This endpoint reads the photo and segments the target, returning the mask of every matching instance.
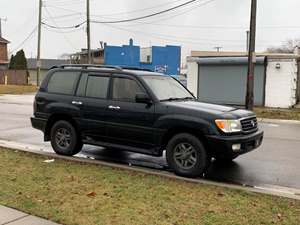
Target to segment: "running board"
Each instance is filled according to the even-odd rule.
[[[158,151],[160,150],[157,148],[152,148],[148,149],[140,148],[129,146],[122,145],[109,143],[107,142],[96,141],[89,138],[90,139],[83,139],[83,143],[86,144],[94,145],[103,147],[114,148],[122,150],[127,151],[144,154],[146,155],[157,156],[159,157],[162,156],[162,151]]]

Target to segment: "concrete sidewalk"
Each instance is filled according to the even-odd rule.
[[[0,225],[60,225],[52,222],[38,217],[32,216],[28,214],[6,207],[0,205]]]

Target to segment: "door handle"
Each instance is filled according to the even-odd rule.
[[[107,107],[110,109],[115,110],[119,110],[122,109],[118,106],[113,106],[111,105]]]
[[[80,101],[72,101],[72,104],[75,105],[81,105],[84,104]]]

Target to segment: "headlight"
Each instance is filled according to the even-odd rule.
[[[215,120],[215,122],[218,128],[222,130],[223,132],[228,133],[241,132],[242,129],[241,124],[239,120]]]

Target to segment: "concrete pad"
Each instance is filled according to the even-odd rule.
[[[32,216],[29,216],[25,217],[19,220],[17,220],[11,223],[8,223],[8,225],[60,225],[58,224],[53,222],[40,218]]]
[[[6,207],[0,205],[0,225],[4,224],[8,224],[8,223],[25,217],[28,216],[28,215],[22,212],[20,212],[16,210]]]

